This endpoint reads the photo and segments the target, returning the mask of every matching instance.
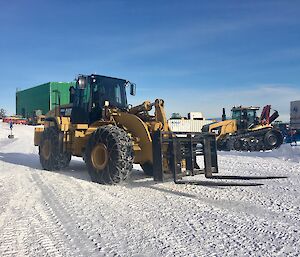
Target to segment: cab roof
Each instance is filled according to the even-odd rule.
[[[91,77],[91,78],[95,77],[106,78],[119,80],[128,81],[125,79],[119,78],[107,76],[104,75],[92,74],[87,75],[83,74],[79,74],[78,77]]]
[[[234,106],[231,111],[246,110],[259,110],[260,108],[261,107],[253,106]]]

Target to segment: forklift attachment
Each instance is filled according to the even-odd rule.
[[[160,181],[162,182],[171,177],[173,177],[175,183],[178,183],[185,176],[193,176],[199,174],[205,174],[205,178],[211,178],[213,173],[218,173],[217,154],[217,148],[215,135],[214,133],[188,132],[189,133],[181,132],[167,132],[158,130],[154,133],[153,140],[153,176],[155,181]],[[197,163],[197,156],[203,156],[203,167],[200,168]],[[164,164],[169,161],[169,166],[172,174],[164,172]]]

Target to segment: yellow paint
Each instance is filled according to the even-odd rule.
[[[251,131],[255,131],[266,128],[273,128],[273,126],[269,124],[265,125],[258,125],[255,127],[250,129]]]
[[[35,146],[39,146],[41,138],[42,132],[43,134],[44,128],[42,127],[37,127],[36,129],[35,127],[34,138],[34,144]]]
[[[133,137],[139,138],[139,140],[138,145],[141,150],[137,151],[135,151],[135,155],[134,162],[144,164],[142,163],[148,162],[152,163],[153,162],[152,151],[152,139],[146,123],[141,120],[140,118],[135,115],[128,113],[124,112],[120,112],[117,116],[114,116],[114,118],[119,125],[122,126],[126,127],[127,130],[131,133]]]
[[[152,135],[156,130],[169,131],[168,123],[166,117],[164,106],[164,101],[161,99],[156,99],[154,103],[147,101],[140,105],[132,108],[129,112],[121,111],[116,108],[106,108],[106,114],[107,120],[103,121],[99,120],[90,125],[86,124],[72,124],[69,116],[63,117],[54,115],[58,113],[58,109],[47,113],[47,117],[53,117],[56,119],[56,123],[52,121],[45,121],[44,128],[58,125],[58,129],[64,133],[63,137],[64,147],[65,150],[70,152],[75,156],[81,156],[83,155],[90,136],[100,127],[109,124],[123,128],[128,134],[132,140],[132,144],[134,152],[134,162],[141,164],[148,162],[153,164],[152,141]],[[39,145],[43,129],[39,130],[35,130],[35,145]],[[164,169],[167,170],[169,164],[167,159],[164,159]],[[155,106],[155,115],[151,116],[148,112]],[[169,148],[167,143],[162,146],[163,153]]]
[[[214,132],[214,130],[220,130],[217,128],[221,127],[220,133],[218,133],[216,137],[217,140],[221,138],[222,138],[228,134],[235,133],[237,130],[237,125],[236,120],[227,120],[223,121],[209,125],[209,132]]]

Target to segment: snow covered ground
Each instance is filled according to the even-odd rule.
[[[51,172],[41,170],[37,148],[33,146],[33,127],[16,125],[14,129],[15,139],[11,140],[7,138],[9,131],[8,125],[0,122],[0,256],[251,256],[300,256],[300,148],[292,148],[286,145],[276,151],[263,153],[251,153],[223,152],[219,154],[219,163],[220,175],[228,176],[221,179],[206,179],[198,175],[199,185],[176,185],[172,182],[162,183],[154,183],[150,178],[146,178],[137,166],[129,180],[121,185],[113,186],[100,185],[90,182],[84,163],[78,157],[72,160],[69,168],[65,171]]]

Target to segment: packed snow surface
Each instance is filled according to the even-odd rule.
[[[99,185],[91,182],[84,163],[80,158],[73,158],[69,168],[64,171],[50,172],[41,169],[37,148],[33,146],[33,127],[20,125],[15,125],[14,130],[15,139],[8,139],[9,129],[8,124],[0,122],[0,256],[145,256],[300,256],[300,165],[299,161],[300,149],[286,145],[272,152],[256,153],[221,152],[218,157],[219,167],[219,179],[205,179],[202,174],[189,179],[198,179],[197,185],[185,184],[175,184],[171,181],[164,183],[155,183],[151,178],[145,177],[137,164],[129,180],[120,185],[112,186]]]

